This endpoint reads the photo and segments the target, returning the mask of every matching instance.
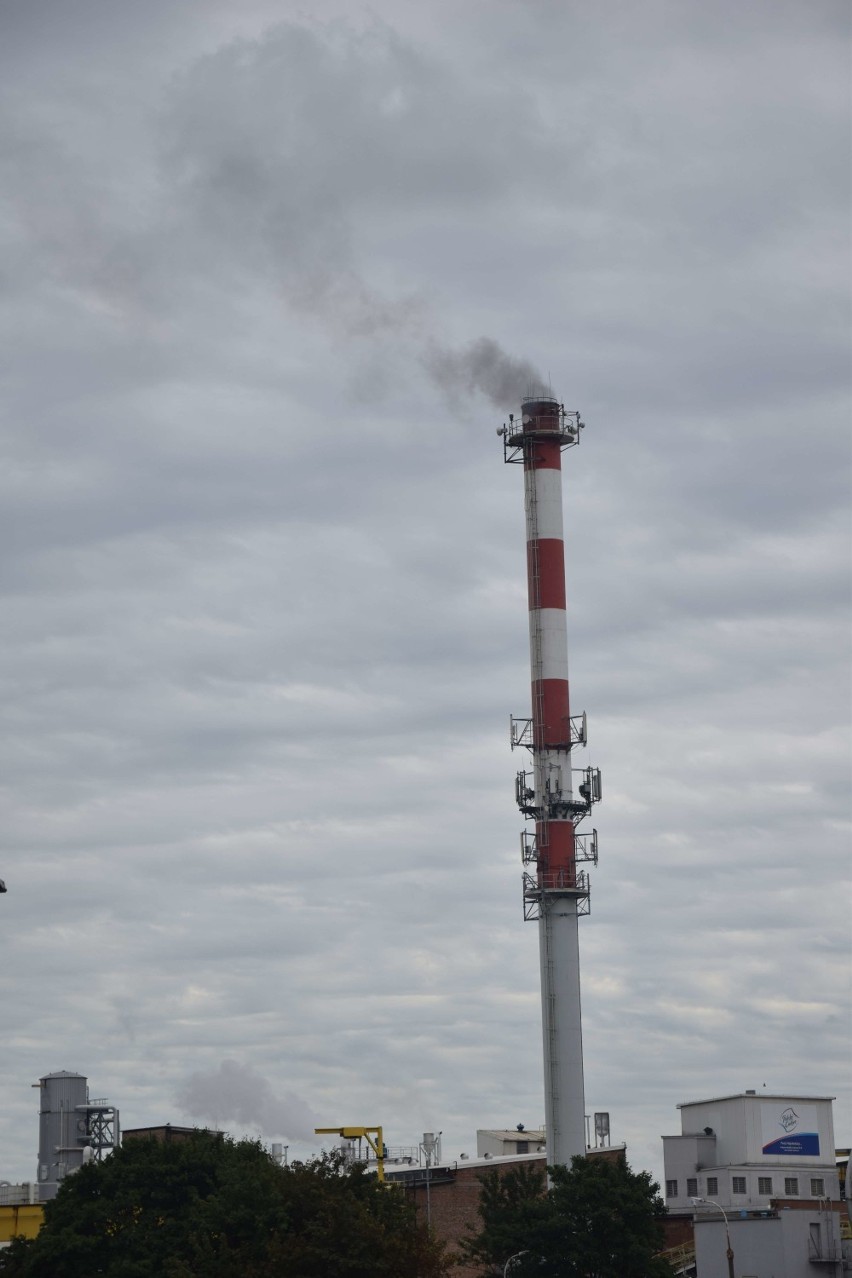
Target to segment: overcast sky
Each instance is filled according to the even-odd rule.
[[[519,839],[507,717],[529,713],[529,682],[522,479],[494,433],[538,373],[588,424],[564,463],[572,707],[589,712],[589,761],[604,771],[591,915],[580,928],[587,1111],[607,1110],[634,1166],[662,1173],[660,1133],[680,1130],[676,1103],[749,1088],[834,1095],[837,1143],[852,1141],[849,1080],[850,12],[847,0],[467,0],[240,0],[5,0],[0,8],[0,312],[3,326],[2,743],[0,1178],[34,1179],[38,1136],[36,1079],[59,1068],[82,1072],[130,1126],[207,1121],[314,1151],[313,1125],[382,1124],[393,1146],[441,1129],[445,1154],[474,1151],[476,1128],[543,1121],[537,928],[521,918]]]

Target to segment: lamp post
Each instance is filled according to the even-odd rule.
[[[427,1224],[431,1229],[431,1200],[430,1191],[431,1167],[441,1133],[438,1134],[438,1139],[433,1132],[425,1132],[420,1147],[425,1157],[426,1167],[426,1194]]]
[[[509,1270],[514,1261],[529,1253],[525,1250],[514,1254],[508,1258],[504,1266],[503,1273],[503,1278],[507,1278],[509,1274]]]
[[[722,1215],[725,1223],[726,1241],[726,1254],[728,1269],[728,1278],[735,1278],[734,1271],[734,1254],[731,1245],[728,1220],[727,1214],[720,1204],[714,1200],[710,1200],[705,1198],[693,1197],[691,1200],[694,1206],[703,1205],[708,1205],[716,1207]]]

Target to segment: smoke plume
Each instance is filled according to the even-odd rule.
[[[462,172],[474,198],[491,199],[495,171],[464,131],[445,128],[447,120],[466,120],[483,110],[481,92],[472,93],[466,81],[447,76],[445,67],[404,44],[390,28],[373,22],[368,36],[360,36],[345,23],[314,24],[299,20],[275,25],[255,43],[236,42],[197,62],[173,87],[163,125],[160,181],[169,198],[160,233],[186,237],[166,257],[190,262],[210,281],[227,265],[230,282],[263,280],[291,310],[311,317],[336,335],[368,341],[399,336],[436,385],[457,403],[478,392],[504,411],[542,388],[542,377],[529,362],[509,355],[491,337],[480,337],[456,349],[442,345],[438,320],[415,285],[399,294],[371,279],[362,246],[386,221],[393,225],[440,191],[440,199],[460,198],[458,176]],[[509,107],[498,91],[489,103],[488,120],[500,122],[501,146],[539,172],[538,124],[515,99]],[[170,276],[162,296],[171,313],[174,283]]]
[[[433,344],[428,347],[423,357],[424,366],[436,384],[449,394],[463,397],[477,390],[499,408],[505,408],[519,402],[521,398],[547,392],[543,377],[530,362],[508,355],[495,340],[488,337],[480,337],[460,349],[452,350]]]
[[[191,1117],[211,1121],[216,1125],[230,1121],[250,1129],[259,1129],[266,1138],[282,1137],[298,1140],[311,1139],[318,1120],[303,1100],[291,1092],[276,1095],[268,1079],[250,1067],[227,1058],[214,1070],[193,1072],[179,1088],[176,1098],[178,1106]]]

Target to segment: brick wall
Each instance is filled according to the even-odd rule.
[[[429,1195],[432,1228],[436,1236],[447,1244],[450,1255],[456,1254],[461,1240],[480,1229],[481,1221],[477,1211],[481,1188],[480,1177],[490,1170],[496,1170],[502,1175],[520,1166],[532,1167],[544,1173],[546,1166],[546,1156],[536,1158],[502,1159],[491,1168],[480,1164],[465,1167],[463,1163],[457,1164],[451,1180],[445,1179],[445,1169],[435,1169],[436,1181],[430,1182]],[[421,1218],[425,1219],[427,1212],[427,1192],[424,1184],[418,1184],[406,1191],[412,1196]],[[454,1278],[473,1278],[481,1272],[480,1267],[461,1264],[453,1270]]]
[[[460,1241],[478,1231],[482,1223],[477,1211],[481,1189],[480,1177],[493,1169],[503,1175],[521,1166],[546,1172],[546,1156],[502,1159],[490,1165],[479,1162],[469,1167],[459,1161],[452,1169],[434,1168],[435,1179],[431,1181],[428,1194],[432,1228],[437,1238],[445,1242],[451,1255],[457,1255]],[[420,1181],[426,1172],[418,1172],[418,1182],[405,1190],[413,1200],[421,1217],[425,1219],[427,1214],[427,1193],[425,1184]],[[588,1157],[601,1158],[607,1161],[623,1161],[627,1155],[623,1145],[589,1151]],[[481,1271],[478,1266],[460,1264],[453,1270],[454,1278],[475,1278]],[[692,1223],[685,1221],[684,1240],[678,1237],[667,1245],[691,1239]]]
[[[670,1215],[664,1219],[663,1224],[665,1239],[665,1249],[694,1243],[694,1225],[692,1216],[682,1216]]]

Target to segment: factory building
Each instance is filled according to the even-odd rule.
[[[545,1175],[548,1160],[544,1152],[504,1156],[486,1155],[472,1159],[465,1158],[435,1166],[398,1169],[386,1167],[385,1178],[388,1183],[401,1185],[414,1202],[421,1217],[428,1220],[437,1237],[447,1244],[450,1253],[457,1256],[460,1243],[481,1227],[478,1206],[482,1187],[481,1178],[485,1173],[496,1170],[501,1176],[520,1167],[536,1169]],[[626,1159],[626,1148],[622,1145],[589,1150],[587,1156],[618,1160]],[[471,1278],[481,1272],[481,1266],[459,1263],[452,1272],[460,1278]]]
[[[695,1197],[714,1201],[727,1211],[767,1208],[774,1199],[839,1199],[839,1184],[835,1158],[832,1098],[747,1092],[679,1105],[682,1133],[663,1137],[665,1196],[668,1212],[693,1215]]]
[[[40,1202],[38,1183],[28,1181],[17,1185],[0,1180],[0,1249],[8,1246],[13,1238],[20,1236],[27,1238],[34,1238],[41,1227],[44,1210]]]
[[[224,1132],[216,1131],[206,1128],[178,1126],[167,1123],[163,1125],[124,1129],[122,1136],[122,1142],[137,1140],[153,1140],[162,1144],[180,1143],[190,1140],[200,1131],[210,1135],[225,1136]]]
[[[730,1278],[731,1272],[751,1278],[817,1278],[821,1273],[829,1278],[838,1278],[852,1267],[852,1243],[843,1240],[841,1205],[826,1202],[779,1203],[771,1210],[745,1213],[726,1219],[719,1213],[695,1217],[695,1272],[699,1278]],[[729,1265],[728,1250],[733,1254]]]
[[[544,1128],[528,1129],[522,1124],[518,1124],[515,1129],[477,1129],[477,1157],[482,1158],[511,1156],[547,1152],[546,1132]],[[595,1112],[594,1117],[594,1140],[592,1145],[591,1115],[586,1115],[587,1133],[587,1152],[610,1146],[610,1116],[608,1112]]]
[[[811,1278],[818,1273],[839,1275],[852,1261],[852,1243],[844,1240],[845,1205],[841,1201],[835,1149],[831,1098],[749,1091],[679,1105],[682,1131],[679,1135],[663,1136],[665,1192],[670,1226],[693,1227],[695,1272],[702,1278],[730,1278],[730,1273],[747,1274],[752,1278]],[[678,1237],[671,1227],[667,1231],[671,1242]]]
[[[544,1129],[528,1130],[521,1125],[512,1130],[477,1129],[477,1158],[501,1157],[546,1152],[546,1138]]]
[[[420,1219],[428,1221],[435,1235],[448,1246],[448,1253],[459,1259],[452,1272],[460,1278],[471,1278],[481,1272],[481,1266],[462,1263],[458,1249],[460,1244],[481,1226],[478,1207],[482,1187],[480,1178],[488,1171],[496,1170],[502,1175],[523,1166],[535,1168],[545,1175],[547,1158],[543,1152],[518,1156],[466,1159],[428,1167],[416,1167],[399,1170],[385,1167],[386,1182],[400,1186],[415,1205]]]

